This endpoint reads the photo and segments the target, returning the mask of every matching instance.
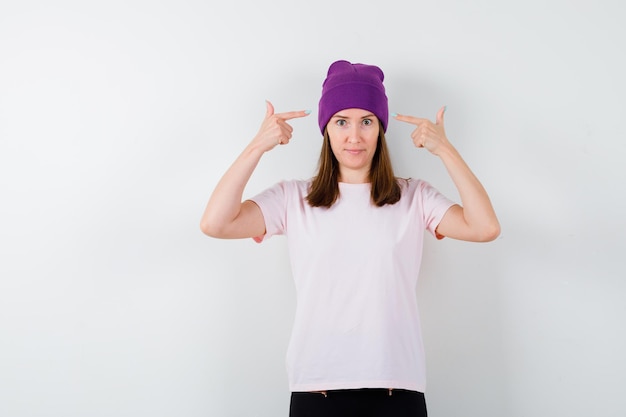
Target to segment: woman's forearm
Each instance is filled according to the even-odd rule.
[[[206,234],[212,236],[221,237],[224,233],[240,214],[242,205],[242,199],[244,190],[251,176],[259,162],[264,152],[257,146],[251,142],[244,150],[224,174],[214,189],[208,202],[202,217],[200,226],[202,231]]]
[[[495,239],[500,233],[500,226],[496,214],[489,197],[485,189],[458,152],[453,146],[448,144],[448,145],[439,150],[438,154],[441,159],[458,191],[461,199],[463,218],[468,227],[477,238],[477,240],[482,240],[486,241]]]

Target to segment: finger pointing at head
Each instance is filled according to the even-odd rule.
[[[285,120],[289,120],[295,118],[303,117],[307,116],[312,112],[309,110],[294,111],[279,113],[275,113],[275,109],[272,103],[268,100],[266,100],[266,113],[265,118],[267,119],[270,117],[275,115],[278,119]]]
[[[280,113],[276,114],[276,116],[283,120],[289,120],[291,119],[304,117],[308,116],[311,112],[310,110],[303,110],[299,111],[293,111]]]
[[[394,118],[399,121],[404,122],[418,126],[422,123],[427,121],[426,119],[414,117],[415,116],[402,115],[398,114],[394,114]]]

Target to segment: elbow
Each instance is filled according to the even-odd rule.
[[[212,237],[213,231],[211,225],[208,223],[203,219],[202,219],[200,223],[200,229],[202,232],[204,234],[208,236]]]
[[[218,223],[212,222],[207,219],[203,218],[200,222],[200,229],[202,233],[210,237],[219,238],[222,236],[222,232],[221,228]]]
[[[484,228],[483,231],[480,241],[485,242],[490,242],[494,240],[500,235],[501,231],[500,225],[497,221],[492,224]]]

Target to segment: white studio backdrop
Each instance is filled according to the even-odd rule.
[[[198,221],[214,184],[259,128],[268,98],[279,111],[312,109],[311,117],[293,121],[294,140],[265,156],[246,189],[247,197],[282,179],[310,177],[314,172],[321,141],[316,122],[318,98],[328,65],[337,58],[379,65],[384,70],[391,111],[432,118],[446,104],[446,133],[489,191],[502,224],[502,235],[491,244],[473,244],[428,238],[418,292],[425,334],[429,383],[426,395],[430,416],[622,416],[626,414],[626,290],[623,248],[626,170],[625,80],[626,6],[618,1],[399,1],[233,2],[127,0],[102,2],[0,2],[0,415],[9,417],[62,416],[286,416],[289,398],[284,360],[295,305],[285,240],[279,237],[258,246],[252,240],[222,241],[202,236]],[[398,175],[424,178],[454,199],[459,198],[439,160],[410,144],[410,127],[392,123],[387,134]]]

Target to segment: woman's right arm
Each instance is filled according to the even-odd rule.
[[[274,109],[271,103],[267,101],[267,109],[265,118],[257,134],[226,172],[216,186],[208,202],[200,223],[201,230],[208,236],[219,238],[243,238],[261,236],[265,234],[265,223],[260,208],[252,201],[241,202],[245,187],[263,154],[280,144],[288,144],[294,129],[286,122],[291,119],[306,116],[311,112],[305,111],[298,111],[274,114]]]

